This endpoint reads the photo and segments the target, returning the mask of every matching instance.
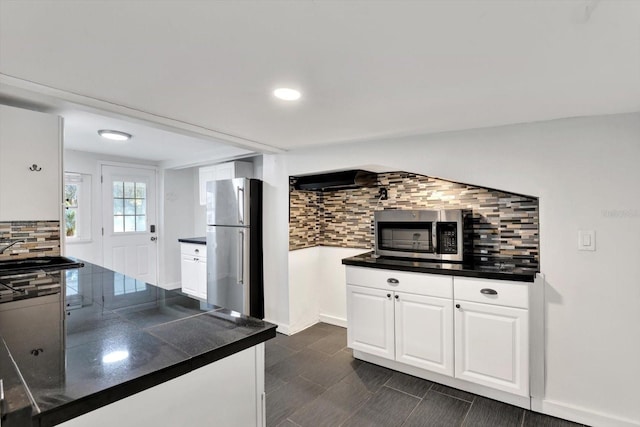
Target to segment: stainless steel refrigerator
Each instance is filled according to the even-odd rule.
[[[255,179],[238,178],[225,180],[207,182],[207,302],[258,318],[264,318],[263,268],[262,245],[262,182]]]

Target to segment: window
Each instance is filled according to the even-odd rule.
[[[90,240],[91,208],[91,199],[90,195],[91,189],[91,175],[68,172],[65,172],[64,203],[65,207],[64,224],[65,234],[68,242],[80,240]]]
[[[113,181],[113,209],[114,233],[131,232],[146,232],[146,183],[142,182],[118,181]]]

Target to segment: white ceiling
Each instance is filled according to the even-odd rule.
[[[226,159],[244,156],[253,152],[224,144],[174,133],[126,120],[74,110],[67,110],[62,113],[65,120],[65,149],[84,151],[155,161],[169,168],[177,166],[183,167],[195,165],[213,160]],[[109,129],[122,131],[134,135],[130,141],[110,141],[99,136],[97,131],[101,129]]]
[[[640,1],[592,0],[544,1],[540,0],[348,1],[303,0],[293,1],[48,1],[32,2],[0,0],[0,72],[3,76],[123,107],[190,127],[285,149],[316,144],[491,126],[577,116],[640,111]],[[279,85],[301,89],[304,97],[297,104],[278,101],[269,93]],[[98,119],[83,117],[78,123],[91,135]],[[199,141],[189,140],[194,150],[207,149]]]

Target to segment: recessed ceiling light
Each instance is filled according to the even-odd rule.
[[[98,131],[98,133],[101,137],[112,140],[119,141],[124,141],[128,140],[132,138],[132,135],[124,132],[119,131],[102,129]]]
[[[297,90],[289,88],[279,88],[275,90],[274,90],[273,94],[278,98],[283,100],[292,101],[297,100],[301,97],[301,93]]]

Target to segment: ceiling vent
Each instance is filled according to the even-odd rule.
[[[344,189],[350,189],[374,185],[377,180],[377,174],[368,171],[360,170],[348,170],[323,174],[294,177],[294,188],[298,190],[315,191],[330,191]]]

